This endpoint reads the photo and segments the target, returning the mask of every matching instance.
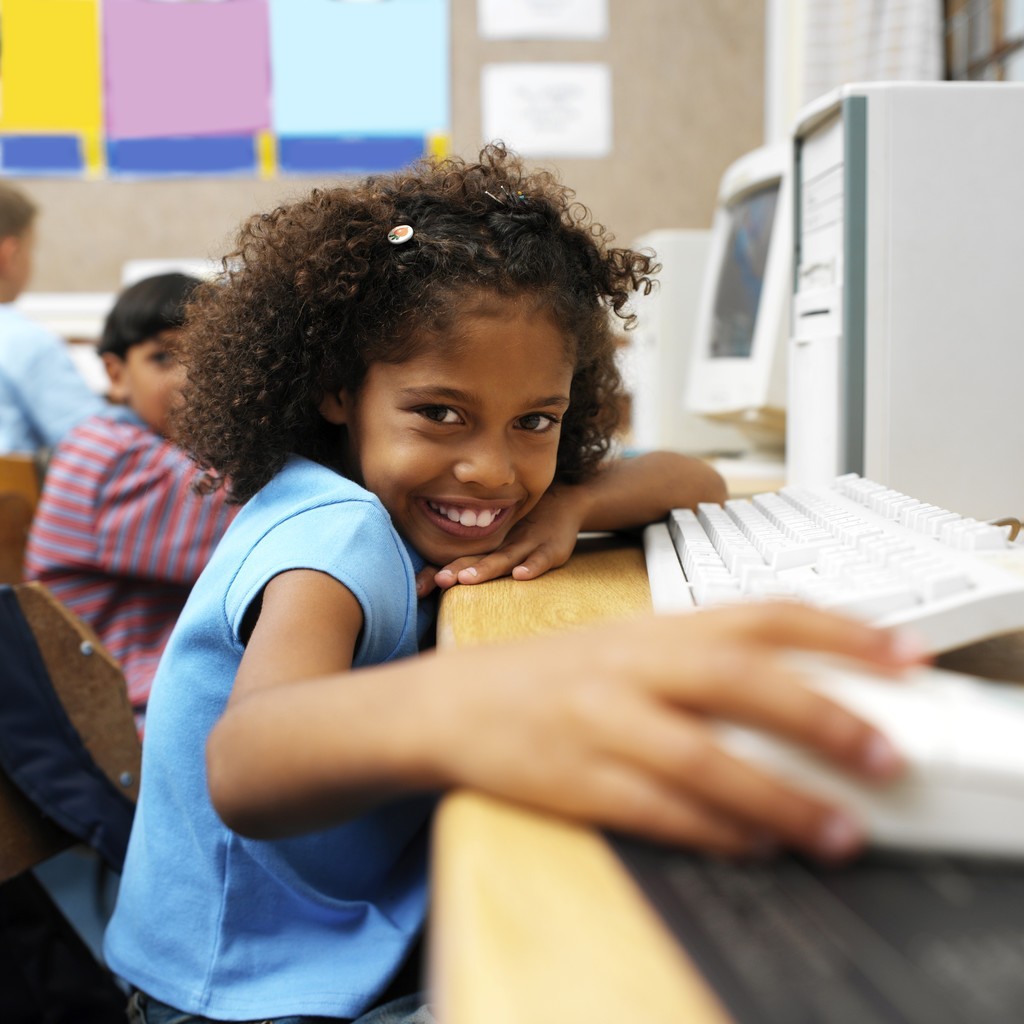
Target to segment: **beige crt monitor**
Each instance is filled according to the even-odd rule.
[[[705,229],[659,229],[644,234],[633,242],[632,248],[653,254],[660,268],[650,293],[634,295],[631,308],[637,317],[635,328],[626,335],[626,345],[621,351],[621,370],[631,400],[630,421],[630,445],[637,449],[667,449],[698,456],[734,456],[746,450],[750,445],[736,428],[689,412],[684,406],[683,391],[691,358],[696,316],[710,243],[710,232]]]
[[[754,451],[781,459],[785,438],[786,360],[792,276],[791,150],[788,143],[753,150],[729,166],[721,180],[698,307],[692,351],[682,399],[687,411],[740,431]]]
[[[851,83],[803,110],[795,129],[795,275],[788,412],[787,479],[794,483],[821,483],[849,470],[962,515],[989,518],[1024,514],[1024,168],[1024,83]]]

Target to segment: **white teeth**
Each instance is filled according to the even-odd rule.
[[[444,517],[458,523],[463,526],[488,526],[494,522],[501,513],[502,509],[482,509],[478,512],[474,512],[473,509],[461,509],[447,505],[440,505],[430,502],[430,507]]]
[[[431,502],[430,506],[443,516],[464,526],[473,527],[486,527],[492,524],[500,513],[501,509],[484,509],[477,511],[441,505]]]

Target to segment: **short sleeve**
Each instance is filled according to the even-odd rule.
[[[344,585],[359,601],[365,621],[352,667],[378,664],[416,651],[416,603],[413,568],[404,547],[384,510],[372,501],[348,500],[308,508],[272,526],[254,544],[228,588],[225,600],[225,611],[232,634],[237,640],[247,608],[274,576],[293,569],[308,569],[327,573]]]

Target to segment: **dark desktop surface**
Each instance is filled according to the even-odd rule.
[[[1024,863],[930,856],[873,853],[847,866],[827,868],[790,856],[764,862],[730,863],[613,836],[611,844],[737,1024],[1007,1024],[1024,1021]]]

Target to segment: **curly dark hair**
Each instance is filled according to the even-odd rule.
[[[371,363],[404,361],[456,319],[464,301],[490,293],[506,298],[529,294],[563,331],[575,369],[558,449],[556,478],[567,482],[586,478],[605,456],[619,420],[622,386],[616,364],[611,311],[630,328],[635,318],[626,305],[632,292],[652,288],[653,257],[610,245],[611,236],[549,171],[530,171],[500,143],[483,149],[477,162],[423,160],[405,171],[371,177],[356,185],[315,189],[308,197],[251,218],[240,228],[236,250],[224,258],[225,279],[201,288],[190,305],[182,345],[189,376],[176,434],[200,463],[229,479],[233,500],[244,501],[270,480],[293,452],[339,469],[344,428],[328,424],[317,409],[325,394],[358,389]],[[403,223],[414,227],[414,238],[400,246],[389,243],[388,231]]]

